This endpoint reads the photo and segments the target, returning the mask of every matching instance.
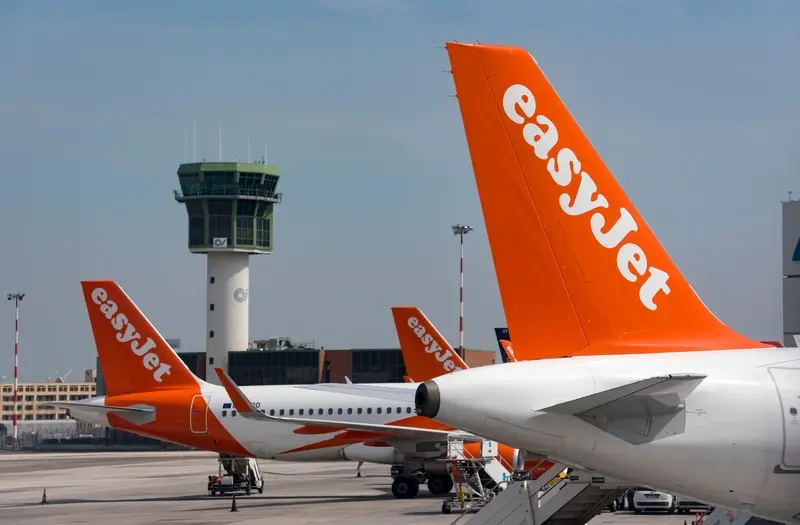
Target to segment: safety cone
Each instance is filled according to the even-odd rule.
[[[238,510],[236,502],[236,495],[233,495],[232,504],[230,512],[238,512]]]
[[[46,489],[43,489],[43,493],[42,497],[41,504],[46,504],[48,503],[46,493]]]

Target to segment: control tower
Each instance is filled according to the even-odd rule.
[[[249,344],[249,255],[270,253],[273,246],[273,206],[281,201],[282,194],[275,192],[280,177],[277,168],[266,163],[200,162],[181,164],[177,171],[180,188],[173,193],[177,202],[185,204],[188,216],[188,245],[190,252],[207,255],[207,296],[206,357],[207,381],[218,384],[219,380],[212,369],[218,367],[228,370],[228,351],[245,351]]]

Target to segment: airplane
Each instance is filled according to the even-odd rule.
[[[751,340],[727,326],[708,309],[684,277],[585,136],[530,53],[517,47],[447,42],[448,54],[505,314],[519,361],[463,370],[421,383],[415,397],[416,413],[457,428],[539,454],[581,470],[595,472],[785,524],[800,522],[800,350]],[[513,392],[514,396],[490,395],[497,391]]]
[[[417,306],[392,306],[392,312],[400,346],[407,372],[410,376],[423,381],[449,373],[469,368],[447,340]],[[550,461],[540,458],[525,458],[524,452],[498,442],[498,456],[510,470],[521,470],[530,471],[533,480],[547,472],[554,464]],[[480,442],[464,443],[464,454],[475,458],[480,456]],[[441,373],[433,373],[438,365]]]
[[[513,349],[511,343],[510,333],[507,327],[495,328],[495,332],[503,362],[516,362],[517,360]]]
[[[413,414],[413,399],[417,383],[385,384],[393,388],[391,398],[382,400],[352,392],[317,392],[295,385],[234,386],[223,370],[220,377],[225,387],[208,383],[195,376],[117,283],[113,281],[82,281],[82,288],[108,395],[72,402],[53,402],[52,406],[68,408],[73,418],[160,440],[236,457],[252,457],[288,461],[355,461],[393,465],[392,493],[399,499],[417,496],[420,483],[427,481],[429,490],[435,494],[447,494],[452,488],[452,479],[444,464],[436,459],[442,456],[449,436],[461,438],[466,443],[484,440]],[[249,399],[247,407],[256,407],[258,418],[236,405],[242,395]],[[433,374],[416,371],[424,379],[434,377],[438,370]],[[347,385],[341,387],[377,387],[369,384]]]

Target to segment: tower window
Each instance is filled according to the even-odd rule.
[[[215,277],[211,276],[209,279],[209,283],[212,284],[216,283],[215,282]]]
[[[214,311],[215,307],[213,303],[211,303],[210,306],[210,311]]]
[[[210,357],[209,360],[209,365],[213,365],[214,363],[214,357]]]
[[[214,331],[212,330],[210,331],[209,332],[209,338],[214,338]]]

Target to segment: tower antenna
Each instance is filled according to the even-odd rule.
[[[193,123],[193,162],[196,162],[196,123]]]
[[[188,160],[188,127],[186,124],[184,127],[184,162],[185,164]]]

